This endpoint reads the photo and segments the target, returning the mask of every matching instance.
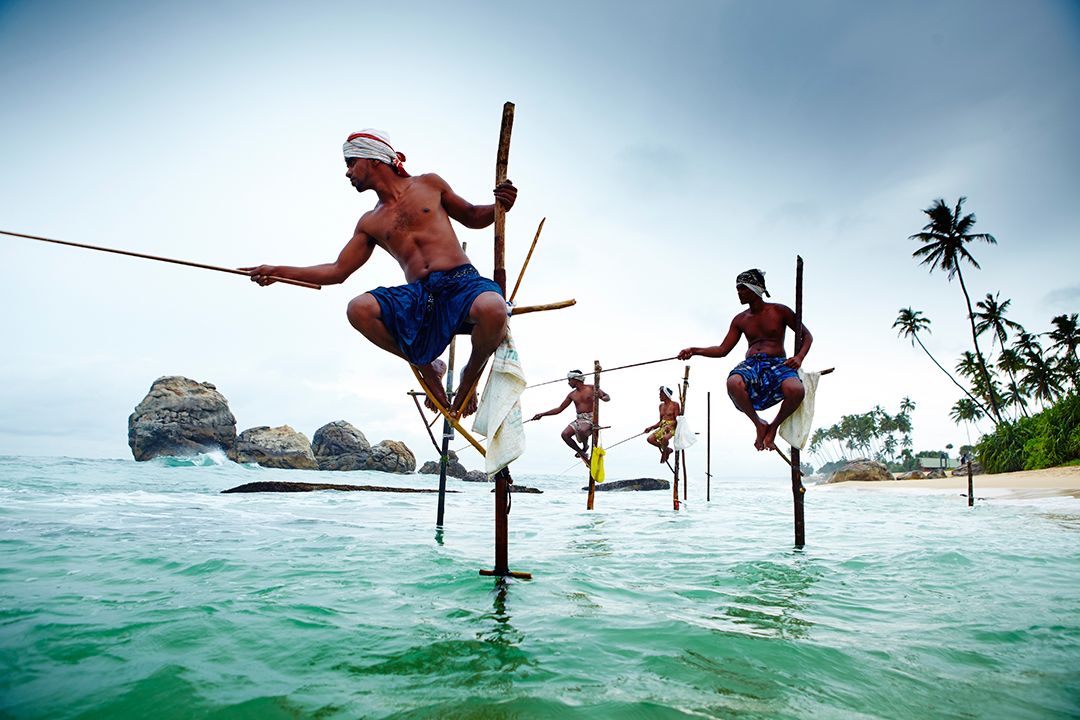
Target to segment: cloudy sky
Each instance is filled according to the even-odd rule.
[[[1074,2],[981,0],[933,2],[639,2],[451,3],[283,2],[37,2],[0,2],[0,228],[222,265],[313,264],[333,259],[375,197],[356,194],[344,179],[340,145],[347,133],[366,127],[385,129],[414,174],[438,171],[466,200],[489,201],[502,103],[517,103],[509,174],[521,192],[508,221],[508,270],[515,278],[539,219],[548,219],[518,300],[525,305],[576,297],[576,308],[515,319],[512,326],[530,382],[549,380],[597,360],[609,367],[670,356],[686,345],[716,344],[739,308],[732,281],[746,267],[762,267],[775,300],[792,304],[796,254],[806,262],[805,318],[816,339],[807,367],[837,367],[821,384],[818,421],[915,399],[915,443],[920,449],[967,441],[946,415],[958,394],[948,380],[890,327],[900,307],[914,306],[932,319],[931,350],[950,366],[970,342],[959,287],[910,258],[929,203],[962,195],[999,246],[974,248],[983,270],[966,273],[973,296],[999,291],[1012,301],[1013,318],[1043,332],[1054,314],[1080,311],[1080,136],[1080,12]],[[344,320],[347,300],[375,286],[401,283],[397,263],[380,253],[346,283],[317,292],[280,285],[262,289],[238,277],[1,237],[0,454],[127,457],[126,418],[158,376],[178,374],[218,385],[242,428],[288,424],[310,436],[326,422],[345,418],[372,440],[402,439],[424,460],[434,455],[409,397],[413,377],[402,363],[368,345]],[[732,359],[691,361],[690,419],[703,432],[707,392],[712,394],[712,466],[717,475],[784,476],[779,459],[752,449],[752,427],[728,404],[723,387]],[[657,385],[678,383],[684,363],[670,362],[604,376],[613,401],[602,410],[608,445],[655,421]],[[516,471],[559,473],[572,464],[558,436],[567,414],[527,425],[529,449]],[[608,455],[609,476],[634,477],[658,471],[652,449],[635,440]],[[476,266],[490,273],[492,232],[458,229]],[[557,405],[567,388],[558,384],[526,392],[525,415]],[[691,451],[691,472],[704,471],[704,442]],[[473,451],[462,452],[466,466],[481,466]]]

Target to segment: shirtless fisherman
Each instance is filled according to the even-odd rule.
[[[570,422],[561,434],[563,441],[574,450],[576,456],[588,461],[588,447],[593,427],[594,387],[585,383],[585,374],[579,370],[571,370],[567,375],[568,382],[572,389],[560,405],[548,411],[538,413],[531,418],[533,422],[545,416],[558,415],[573,402],[577,414],[576,419]],[[600,389],[599,399],[606,402],[610,400],[610,396]],[[575,438],[581,445],[575,443]]]
[[[795,313],[785,305],[765,302],[762,296],[768,296],[762,270],[752,269],[737,275],[736,285],[739,301],[750,307],[734,317],[727,334],[720,345],[709,347],[688,347],[678,353],[679,359],[685,360],[697,355],[716,358],[725,356],[733,350],[743,334],[749,342],[745,360],[733,369],[727,379],[728,393],[736,407],[754,423],[756,430],[755,448],[775,450],[775,438],[779,425],[797,409],[804,396],[804,387],[796,372],[810,349],[813,337],[804,324],[802,328],[803,341],[793,357],[787,359],[784,348],[785,329],[790,327],[795,332]],[[782,403],[772,423],[766,423],[756,412]]]
[[[399,263],[409,284],[390,288],[379,287],[351,300],[346,314],[353,327],[378,347],[405,359],[418,369],[428,390],[446,407],[446,395],[433,362],[442,354],[454,334],[472,334],[472,352],[464,369],[451,412],[458,414],[469,390],[475,385],[486,362],[504,338],[507,327],[507,306],[497,283],[479,275],[463,251],[450,221],[451,217],[470,229],[484,228],[494,223],[495,205],[472,205],[456,194],[444,179],[434,173],[410,177],[402,165],[406,157],[392,148],[385,133],[369,129],[349,136],[343,146],[347,178],[358,192],[373,190],[379,199],[376,205],[359,219],[353,235],[334,262],[306,267],[266,265],[244,268],[259,285],[270,285],[274,276],[324,285],[341,283],[369,260],[376,246],[382,247]],[[514,205],[517,189],[507,180],[494,189],[495,200],[507,211]]]
[[[642,432],[650,432],[646,439],[648,443],[658,448],[661,454],[660,459],[661,464],[666,463],[673,450],[669,445],[669,440],[675,435],[677,419],[681,412],[681,405],[673,399],[673,390],[662,385],[659,389],[659,397],[661,402],[659,408],[659,421],[648,427]]]

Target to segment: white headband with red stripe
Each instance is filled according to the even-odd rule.
[[[371,129],[366,129],[360,132],[349,135],[343,146],[344,158],[374,159],[383,162],[392,166],[396,174],[405,177],[409,177],[402,164],[406,159],[405,155],[394,150],[385,134],[377,130]]]

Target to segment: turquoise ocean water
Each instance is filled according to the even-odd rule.
[[[700,482],[692,485],[687,510],[674,513],[668,492],[597,494],[597,510],[586,512],[581,478],[515,475],[516,482],[544,489],[544,495],[515,494],[510,519],[510,567],[533,572],[535,580],[501,582],[476,574],[493,563],[491,487],[452,481],[444,532],[434,530],[435,496],[363,493],[221,495],[219,490],[259,479],[436,487],[436,477],[267,470],[213,461],[115,461],[0,457],[0,718],[989,718],[1080,718],[1080,500],[993,498],[970,511],[955,493],[811,488],[807,495],[807,548],[792,549],[790,490],[781,479],[716,479],[709,504]]]

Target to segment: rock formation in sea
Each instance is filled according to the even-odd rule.
[[[201,383],[181,376],[167,376],[156,379],[145,397],[135,408],[128,420],[128,443],[136,461],[145,461],[160,456],[189,456],[216,450],[230,450],[236,443],[236,422],[225,399],[210,382]]]
[[[662,479],[648,478],[638,478],[613,481],[606,481],[595,485],[596,491],[639,491],[666,490],[670,489],[670,482]],[[589,486],[585,485],[582,490],[587,491]]]
[[[446,473],[448,477],[463,479],[469,471],[460,463],[457,453],[452,450],[448,450],[448,460]],[[438,475],[440,472],[440,462],[436,460],[434,461],[427,461],[418,471],[419,474],[431,474]]]
[[[405,444],[399,441],[385,440],[372,446],[361,431],[344,420],[339,420],[327,424],[317,430],[312,440],[312,449],[320,470],[336,470],[340,471],[371,470],[402,474],[414,472],[416,465],[415,456]]]
[[[261,426],[243,431],[238,437],[235,446],[226,453],[231,461],[241,463],[256,463],[263,467],[291,469],[318,469],[318,464],[306,436],[288,426],[275,427]]]
[[[883,463],[866,459],[859,459],[847,463],[829,476],[827,483],[834,483],[850,481],[890,481],[894,479],[892,474]]]

